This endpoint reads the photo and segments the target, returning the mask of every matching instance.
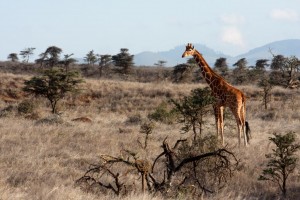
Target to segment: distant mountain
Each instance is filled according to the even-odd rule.
[[[273,54],[277,55],[281,54],[285,56],[295,56],[300,58],[300,39],[288,39],[290,40],[285,40],[273,42],[257,48],[255,48],[246,53],[233,57],[227,55],[216,51],[204,45],[200,44],[195,44],[195,48],[201,50],[201,52],[204,56],[207,62],[212,66],[213,66],[217,58],[223,57],[227,58],[227,62],[230,67],[241,58],[246,58],[248,62],[248,65],[255,65],[256,60],[263,59],[267,59],[272,60],[272,54],[270,53],[270,49]],[[167,61],[166,66],[174,66],[178,64],[185,63],[187,59],[180,58],[185,48],[185,45],[180,45],[168,51],[156,52],[151,52],[147,51],[134,55],[134,61],[137,66],[153,66],[157,61],[162,60]]]
[[[185,49],[185,45],[180,45],[168,51],[157,52],[153,52],[147,51],[134,55],[134,59],[135,65],[140,66],[152,66],[160,60],[167,61],[166,66],[174,66],[178,64],[185,63],[187,59],[181,57]],[[195,48],[200,50],[201,48],[201,53],[206,56],[205,57],[206,61],[210,64],[214,64],[216,59],[222,57],[227,57],[225,58],[231,57],[220,53],[219,53],[208,47],[204,45],[200,44],[194,44]]]
[[[234,63],[238,60],[242,58],[246,58],[249,64],[254,65],[255,65],[256,61],[260,59],[267,59],[271,60],[272,56],[271,52],[275,55],[280,55],[280,54],[288,57],[291,56],[295,56],[299,58],[300,58],[300,39],[288,39],[290,40],[285,40],[273,42],[257,48],[255,48],[244,54],[242,54],[230,59],[228,59],[228,63]]]

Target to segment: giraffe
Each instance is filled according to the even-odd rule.
[[[224,145],[224,128],[223,115],[225,107],[229,107],[231,111],[235,117],[238,129],[238,134],[239,146],[241,143],[241,139],[242,133],[244,138],[244,145],[247,147],[250,134],[249,131],[250,131],[249,126],[245,119],[246,110],[245,105],[246,98],[244,94],[239,90],[231,85],[222,77],[212,70],[201,54],[197,51],[191,43],[188,43],[185,51],[181,57],[193,56],[193,57],[199,66],[201,70],[203,76],[210,87],[212,91],[212,95],[216,98],[216,102],[214,105],[214,112],[215,116],[217,133],[217,137],[221,135],[222,144]]]

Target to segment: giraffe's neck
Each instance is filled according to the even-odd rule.
[[[202,56],[197,50],[193,56],[195,60],[200,68],[203,76],[210,87],[213,91],[213,93],[217,93],[216,92],[215,90],[219,89],[215,87],[214,87],[217,82],[224,81],[221,76],[220,76],[213,71],[209,66],[208,64]]]

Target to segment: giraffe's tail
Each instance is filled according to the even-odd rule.
[[[249,125],[248,121],[245,121],[245,126],[246,132],[245,130],[246,133],[247,141],[249,144],[250,139],[252,139],[250,126]]]

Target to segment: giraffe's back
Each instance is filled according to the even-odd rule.
[[[237,105],[241,105],[245,102],[246,98],[243,92],[227,83],[226,84],[225,82],[226,86],[220,88],[215,96],[218,100],[219,104],[223,105],[221,106],[232,107],[236,107]]]

